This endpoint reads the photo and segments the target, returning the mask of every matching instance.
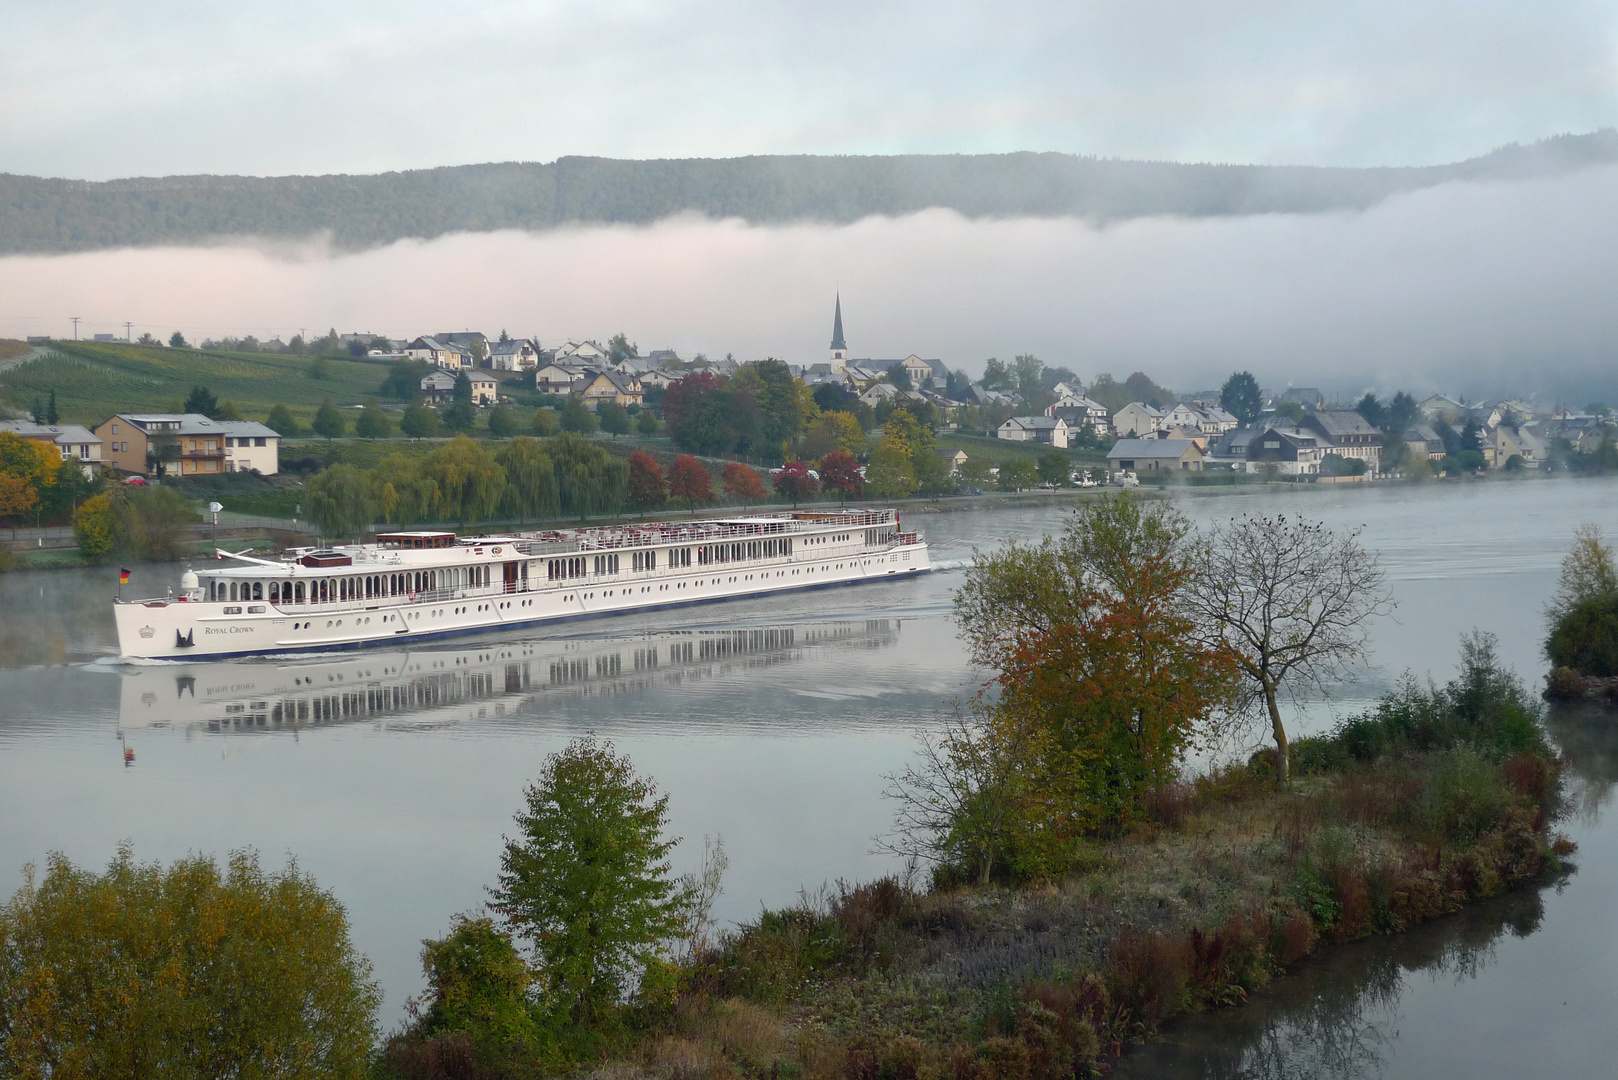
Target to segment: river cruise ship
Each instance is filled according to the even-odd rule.
[[[417,641],[504,628],[915,575],[930,570],[927,547],[919,533],[903,531],[895,510],[845,510],[648,523],[469,538],[448,532],[412,531],[381,533],[374,543],[322,549],[293,549],[277,560],[226,554],[235,564],[185,572],[177,595],[114,603],[120,655],[137,659],[190,659],[322,651],[387,644],[397,648]]]

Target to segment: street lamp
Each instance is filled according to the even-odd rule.
[[[215,551],[215,556],[216,560],[220,557],[217,538],[218,515],[223,508],[221,503],[213,501],[208,504],[208,509],[212,516],[213,530],[213,544]]]

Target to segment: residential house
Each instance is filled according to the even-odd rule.
[[[1206,454],[1210,436],[1198,428],[1173,427],[1161,429],[1155,436],[1159,439],[1183,439],[1195,442],[1200,450]]]
[[[468,374],[471,387],[472,401],[474,405],[483,406],[491,405],[497,401],[499,383],[494,377],[484,372],[475,371]]]
[[[542,394],[567,394],[573,392],[575,386],[583,381],[591,369],[585,366],[567,363],[551,362],[537,367],[535,373],[536,390]]]
[[[1263,430],[1247,443],[1248,471],[1257,472],[1272,467],[1283,476],[1298,477],[1318,475],[1325,449],[1313,431],[1273,426]]]
[[[479,366],[480,357],[485,366],[491,353],[490,344],[486,336],[482,332],[464,331],[460,332],[446,332],[433,335],[437,340],[462,352],[469,358],[469,362],[462,366],[469,368]]]
[[[404,348],[405,354],[412,359],[425,360],[445,369],[458,371],[472,368],[476,364],[471,351],[462,345],[444,341],[434,336],[417,337]]]
[[[1084,398],[1083,386],[1076,383],[1069,383],[1065,381],[1059,381],[1052,387],[1050,392],[1059,400],[1066,398]]]
[[[1194,441],[1183,439],[1127,438],[1118,441],[1107,454],[1108,472],[1114,475],[1124,472],[1132,472],[1138,476],[1174,472],[1201,472],[1203,464],[1203,452]]]
[[[1114,433],[1120,438],[1132,439],[1153,437],[1163,425],[1164,413],[1154,407],[1141,402],[1133,402],[1121,408],[1111,416],[1111,426]]]
[[[1326,453],[1334,453],[1344,458],[1365,461],[1369,475],[1375,476],[1379,470],[1381,455],[1381,433],[1357,412],[1350,410],[1327,410],[1310,413],[1299,426],[1316,434]]]
[[[491,370],[522,371],[529,371],[539,367],[540,349],[537,341],[527,338],[496,342],[490,347],[489,362]]]
[[[995,433],[998,438],[1010,441],[1027,441],[1045,443],[1060,449],[1066,449],[1070,442],[1070,431],[1066,422],[1058,417],[1042,416],[1032,416],[1014,417],[1002,423]]]
[[[1198,428],[1206,435],[1217,437],[1235,429],[1240,425],[1236,417],[1216,403],[1204,402],[1194,402],[1193,407],[1199,414]]]
[[[1431,425],[1418,425],[1407,429],[1402,437],[1406,445],[1407,456],[1414,460],[1430,460],[1441,458],[1445,452],[1444,441]]]
[[[1105,438],[1111,434],[1108,413],[1105,407],[1094,401],[1079,395],[1068,395],[1062,397],[1044,410],[1046,416],[1062,418],[1074,433],[1089,425],[1097,437]]]
[[[666,388],[674,382],[683,377],[684,372],[666,370],[659,368],[641,373],[638,377],[644,391],[649,391],[655,388]]]
[[[964,450],[935,449],[935,453],[948,465],[948,471],[951,476],[959,475],[960,468],[968,460],[968,456]]]
[[[1522,457],[1525,468],[1540,469],[1544,464],[1547,447],[1531,430],[1525,427],[1514,428],[1506,425],[1500,425],[1484,431],[1481,449],[1486,464],[1491,468],[1504,468],[1513,456]]]
[[[164,475],[183,476],[252,471],[268,475],[278,472],[279,433],[258,422],[213,420],[201,414],[117,414],[96,427],[95,434],[103,440],[103,461],[127,473],[145,474],[160,465]]]
[[[612,401],[621,406],[640,405],[643,399],[643,385],[638,377],[609,370],[597,370],[587,373],[578,392],[582,395],[586,406],[594,411],[602,401]]]
[[[553,360],[558,362],[567,361],[577,364],[598,365],[606,363],[609,358],[608,351],[593,341],[570,341],[556,349]]]
[[[36,424],[29,421],[0,421],[0,431],[10,432],[30,441],[48,444],[58,455],[60,460],[76,460],[88,479],[102,466],[103,439],[80,425],[49,424]]]
[[[421,378],[419,386],[425,400],[432,404],[443,404],[451,399],[457,377],[442,370],[430,372]]]
[[[1463,403],[1445,395],[1438,394],[1430,397],[1420,403],[1419,408],[1423,415],[1430,421],[1440,421],[1453,426],[1468,414],[1468,408]]]
[[[1248,456],[1248,446],[1252,439],[1262,434],[1264,429],[1255,427],[1239,427],[1220,436],[1206,448],[1204,465],[1205,470],[1215,466],[1224,466],[1239,471],[1246,471]]]
[[[888,375],[894,367],[902,367],[909,376],[913,387],[918,389],[947,386],[948,369],[940,359],[925,359],[913,354],[900,359],[851,359],[846,361],[844,369],[858,369],[857,377],[863,382],[873,381]]]

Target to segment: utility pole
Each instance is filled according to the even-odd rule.
[[[82,317],[69,317],[74,326],[74,339],[78,341],[78,327]]]
[[[126,321],[125,325],[126,329],[126,343],[132,343],[132,322]]]

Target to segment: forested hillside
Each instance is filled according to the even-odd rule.
[[[273,177],[189,176],[97,182],[0,175],[0,253],[83,251],[109,247],[196,243],[232,236],[296,239],[327,232],[341,249],[361,249],[405,238],[430,238],[452,232],[506,229],[542,230],[577,223],[646,224],[681,212],[767,223],[802,221],[840,223],[943,206],[973,217],[1074,215],[1100,221],[1159,214],[1200,216],[1349,209],[1367,207],[1390,195],[1454,180],[1523,178],[1618,161],[1618,133],[1609,129],[1587,135],[1560,136],[1528,146],[1511,145],[1479,158],[1448,165],[1402,168],[1337,168],[1209,165],[1103,160],[1051,153],[984,155],[856,157],[779,156],[639,161],[570,157],[551,163],[484,164],[362,176]]]

